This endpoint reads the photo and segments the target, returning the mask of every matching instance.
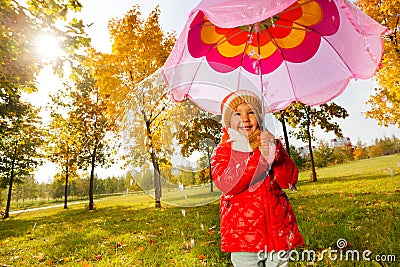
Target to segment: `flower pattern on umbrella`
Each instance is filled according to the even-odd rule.
[[[221,28],[212,24],[203,13],[199,12],[192,22],[188,34],[188,50],[192,57],[197,58],[205,57],[210,66],[215,70],[223,73],[232,71],[241,66],[252,74],[267,74],[272,72],[276,69],[285,61],[299,63],[309,60],[317,52],[321,42],[321,38],[335,34],[340,26],[340,19],[337,8],[333,1],[299,0],[280,13],[256,24],[242,26],[234,28]]]

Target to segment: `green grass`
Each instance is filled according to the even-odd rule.
[[[96,211],[87,211],[83,204],[71,205],[66,211],[62,207],[11,215],[11,218],[0,221],[0,266],[174,266],[230,266],[229,254],[220,252],[219,235],[219,205],[217,200],[205,205],[190,207],[179,207],[168,204],[181,204],[189,206],[214,200],[216,195],[193,194],[183,198],[177,193],[171,192],[166,198],[163,209],[153,209],[153,199],[146,195],[117,196],[96,200]],[[300,173],[297,193],[288,193],[300,227],[306,241],[305,250],[314,250],[318,253],[330,249],[336,249],[336,241],[341,238],[347,239],[350,250],[372,250],[371,259],[378,255],[395,255],[398,263],[386,263],[381,266],[398,266],[400,259],[400,214],[399,210],[400,194],[400,154],[349,163],[317,170],[319,182],[313,183],[309,182],[309,172]],[[320,261],[316,261],[312,266],[380,266],[377,262],[333,260],[326,256]],[[310,266],[305,260],[291,263],[291,266]]]

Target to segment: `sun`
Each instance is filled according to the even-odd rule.
[[[63,52],[60,46],[60,42],[59,41],[55,36],[48,33],[44,33],[37,37],[36,41],[35,42],[35,48],[38,55],[42,58],[46,60],[53,60],[59,57],[63,54]]]

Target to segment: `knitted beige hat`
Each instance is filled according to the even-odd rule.
[[[230,126],[230,122],[232,114],[237,107],[241,104],[245,103],[249,105],[254,112],[256,113],[259,123],[261,123],[262,105],[261,99],[254,93],[250,91],[246,90],[239,90],[231,93],[226,96],[223,100],[221,104],[221,108],[222,124],[225,127]]]

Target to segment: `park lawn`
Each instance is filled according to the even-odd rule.
[[[220,252],[219,235],[219,205],[217,200],[205,205],[194,207],[178,207],[166,204],[160,209],[154,209],[153,199],[145,194],[109,197],[96,201],[96,210],[88,212],[83,204],[71,205],[67,211],[63,207],[11,215],[11,218],[0,221],[0,266],[230,266],[229,254]],[[400,155],[393,155],[348,163],[317,170],[319,182],[309,183],[309,172],[300,173],[297,193],[287,192],[296,214],[300,229],[307,244],[297,251],[299,255],[306,250],[314,250],[319,257],[313,264],[306,259],[293,262],[290,266],[398,266],[400,259],[400,211]],[[379,263],[372,261],[344,260],[345,253],[350,250],[360,251],[371,250],[370,258],[394,255],[398,263]],[[347,245],[342,252],[336,251],[338,239],[346,239]],[[336,256],[336,260],[331,260],[325,253],[330,250]]]

